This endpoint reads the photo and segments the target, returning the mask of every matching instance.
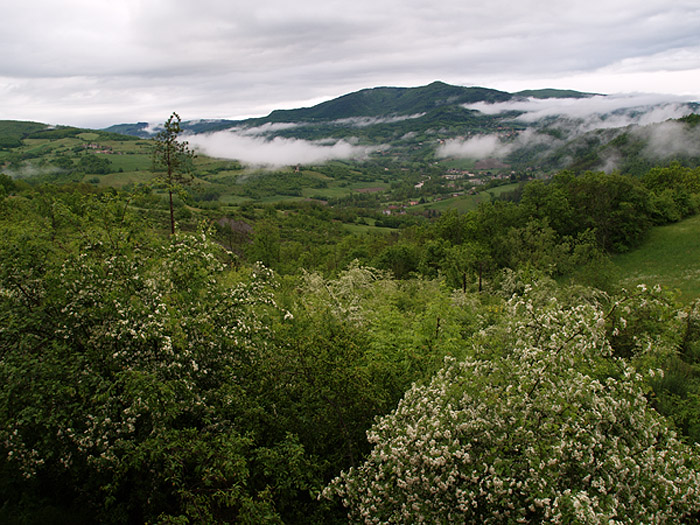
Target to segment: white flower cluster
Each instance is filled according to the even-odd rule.
[[[369,295],[383,294],[385,287],[393,284],[387,273],[373,268],[360,266],[355,260],[346,271],[341,272],[336,280],[326,280],[318,273],[304,273],[304,287],[302,295],[308,308],[322,307],[326,309],[330,309],[330,313],[340,319],[360,324],[364,322],[366,313],[362,307]]]
[[[593,301],[573,306],[562,305],[554,298],[534,301],[526,291],[524,296],[514,296],[507,305],[503,323],[481,332],[475,339],[471,356],[460,361],[447,357],[444,368],[426,385],[416,385],[406,393],[396,410],[378,421],[367,435],[374,448],[364,464],[341,474],[324,491],[325,498],[339,497],[348,510],[350,520],[368,523],[525,523],[546,521],[556,523],[678,523],[700,511],[699,451],[680,443],[663,418],[647,405],[642,375],[625,360],[614,356],[607,335],[606,311]]]
[[[38,363],[25,362],[33,375],[46,366],[45,374],[56,373],[56,390],[71,388],[71,396],[81,399],[82,405],[62,406],[55,414],[40,416],[55,423],[54,435],[38,436],[23,414],[0,424],[0,438],[24,473],[31,477],[47,457],[52,457],[69,470],[78,457],[98,469],[115,469],[121,457],[130,452],[144,435],[167,431],[175,418],[186,412],[202,414],[212,411],[211,391],[235,379],[237,370],[254,362],[256,353],[265,344],[270,323],[265,317],[267,309],[276,312],[273,298],[274,278],[271,271],[262,267],[255,268],[253,276],[230,285],[221,281],[223,266],[215,256],[221,248],[207,236],[178,234],[155,254],[119,252],[106,255],[89,250],[67,260],[61,269],[54,294],[57,305],[55,355],[46,348]],[[63,386],[59,372],[51,369],[51,358],[60,363],[70,358],[70,385]],[[33,417],[50,406],[25,407]],[[35,450],[33,444],[39,439],[54,449]]]

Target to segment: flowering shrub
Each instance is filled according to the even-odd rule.
[[[25,480],[55,481],[79,491],[78,499],[102,522],[193,520],[207,523],[232,520],[270,521],[275,515],[272,497],[263,479],[253,484],[252,478],[275,464],[274,475],[298,480],[305,460],[303,449],[292,435],[266,441],[255,434],[261,430],[249,424],[249,414],[259,411],[247,378],[254,374],[269,338],[270,315],[280,317],[273,300],[274,282],[270,272],[261,266],[233,280],[224,271],[225,252],[203,231],[195,235],[179,234],[146,250],[126,244],[117,249],[94,240],[41,277],[42,288],[32,287],[31,302],[23,292],[36,279],[31,274],[21,282],[7,278],[0,283],[2,314],[7,323],[0,334],[2,357],[0,364],[0,447],[6,459],[6,472]]]
[[[609,315],[594,299],[568,306],[534,288],[508,301],[504,322],[481,332],[475,339],[470,357],[459,360],[447,357],[444,368],[426,385],[413,385],[394,412],[377,421],[367,435],[374,448],[364,464],[342,473],[323,491],[326,498],[341,498],[351,520],[369,523],[522,523],[546,521],[556,523],[645,523],[681,522],[697,518],[700,510],[700,477],[698,451],[681,443],[662,416],[648,406],[642,374],[622,358],[614,356],[608,339]]]
[[[329,315],[361,325],[366,322],[368,304],[389,292],[388,288],[394,288],[395,284],[389,277],[387,273],[370,267],[360,266],[355,260],[346,271],[341,272],[336,280],[326,280],[320,274],[304,272],[301,299],[304,306],[307,310],[315,310],[322,309]]]

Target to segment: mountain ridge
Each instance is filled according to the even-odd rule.
[[[350,118],[403,116],[425,113],[447,106],[457,106],[481,102],[490,103],[511,101],[517,98],[531,96],[535,98],[583,98],[594,94],[568,90],[549,89],[530,90],[513,93],[477,86],[468,87],[448,84],[441,81],[435,81],[427,85],[415,87],[400,87],[384,86],[361,89],[312,106],[299,108],[274,110],[266,116],[239,120],[215,119],[206,121],[196,120],[182,122],[183,129],[193,133],[203,133],[217,131],[238,126],[255,126],[267,123],[298,122],[321,123]],[[148,123],[140,122],[135,124],[126,123],[118,124],[102,129],[105,131],[128,134],[145,138],[152,136]]]

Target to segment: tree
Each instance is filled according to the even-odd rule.
[[[390,270],[396,279],[408,279],[413,272],[418,271],[419,255],[416,249],[413,245],[405,243],[390,245],[377,257],[376,262],[378,267],[383,269]]]
[[[111,163],[109,159],[104,156],[99,156],[91,154],[87,154],[80,157],[78,164],[78,169],[87,174],[99,174],[101,175],[110,173],[111,169]],[[63,165],[67,167],[67,163]]]
[[[566,184],[565,189],[572,209],[577,210],[574,220],[579,226],[579,232],[589,228],[594,229],[599,243],[606,251],[625,251],[634,245],[639,244],[651,225],[650,192],[636,179],[615,173],[607,174],[600,172],[587,172],[566,182],[562,177],[558,183]]]
[[[481,292],[483,288],[483,279],[484,275],[493,265],[493,260],[489,253],[488,248],[482,244],[477,242],[469,242],[471,243],[457,245],[448,249],[442,262],[442,270],[446,278],[449,285],[453,288],[460,288],[464,291],[467,290],[468,279],[470,275],[475,275],[478,282],[478,291]]]
[[[265,219],[258,222],[254,228],[254,232],[253,243],[250,249],[253,260],[261,262],[268,267],[274,268],[280,262],[280,236],[279,227],[273,220]]]
[[[155,147],[153,155],[153,172],[162,173],[160,178],[167,188],[169,200],[171,234],[175,234],[175,224],[173,198],[173,193],[179,190],[182,185],[191,181],[192,162],[195,157],[194,153],[189,149],[187,141],[178,141],[178,137],[182,131],[180,124],[181,120],[178,114],[174,112],[164,124],[164,129],[155,136]]]
[[[542,220],[546,219],[553,229],[560,235],[570,235],[576,231],[575,213],[571,206],[569,199],[563,187],[557,184],[546,184],[542,181],[533,181],[524,186],[521,203],[528,217]]]

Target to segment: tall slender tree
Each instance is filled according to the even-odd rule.
[[[187,141],[179,141],[178,137],[182,131],[180,116],[174,111],[164,124],[164,128],[155,137],[155,144],[153,156],[153,172],[157,174],[160,181],[164,183],[168,191],[169,201],[171,235],[175,233],[175,223],[173,197],[173,193],[180,190],[182,186],[191,182],[193,162],[195,155],[190,149]]]

